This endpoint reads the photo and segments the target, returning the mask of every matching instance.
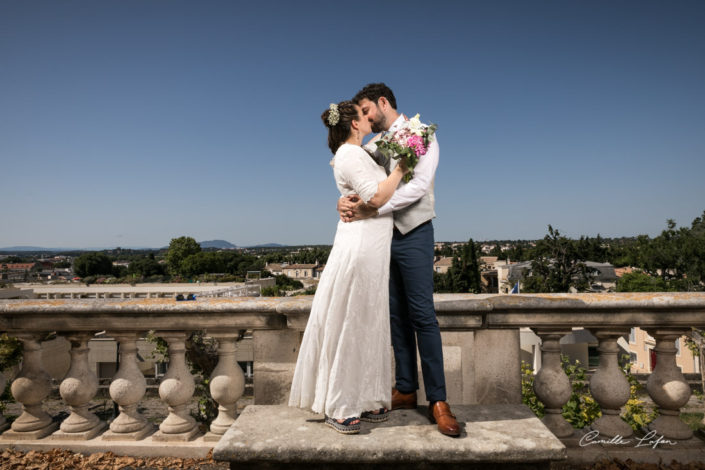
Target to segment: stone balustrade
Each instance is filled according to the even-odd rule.
[[[149,439],[172,450],[189,442],[217,442],[236,420],[236,403],[244,391],[244,376],[235,359],[236,343],[240,330],[252,330],[254,342],[254,403],[260,405],[286,403],[301,338],[313,299],[309,296],[289,298],[216,298],[185,302],[163,299],[101,300],[0,300],[0,330],[20,339],[24,347],[23,365],[11,384],[12,394],[22,406],[22,414],[9,426],[0,416],[0,444],[51,442],[51,446],[71,447],[70,442],[106,442],[107,449],[111,443],[136,443]],[[602,410],[602,415],[591,427],[604,436],[629,436],[633,431],[618,415],[629,397],[629,385],[618,364],[618,339],[628,334],[631,327],[641,327],[656,339],[657,366],[648,379],[647,392],[659,408],[659,416],[649,427],[666,439],[687,440],[694,435],[678,416],[692,393],[675,362],[674,339],[691,333],[691,327],[705,328],[705,293],[660,293],[656,294],[560,294],[504,295],[441,294],[434,297],[442,332],[450,403],[460,405],[521,404],[521,387],[519,329],[529,327],[541,338],[542,366],[534,381],[536,396],[545,404],[546,414],[542,421],[558,437],[569,437],[575,432],[560,414],[571,394],[571,385],[560,364],[560,339],[577,327],[587,328],[599,341],[600,364],[590,380],[590,391]],[[219,413],[205,436],[200,436],[198,426],[185,408],[193,400],[194,380],[186,363],[184,342],[189,332],[201,330],[218,342],[218,363],[210,379],[210,392],[219,405]],[[155,427],[138,410],[146,389],[145,378],[137,365],[136,340],[152,330],[167,341],[171,363],[159,387],[159,395],[168,408],[168,416]],[[120,364],[108,390],[120,413],[109,424],[100,420],[87,406],[98,389],[98,382],[86,359],[91,337],[100,331],[117,340],[120,348]],[[41,407],[51,390],[51,381],[41,364],[41,340],[51,331],[70,340],[71,366],[58,389],[69,414],[60,424]],[[165,455],[177,455],[167,450]]]

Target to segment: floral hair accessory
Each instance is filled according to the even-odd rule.
[[[332,102],[329,106],[330,112],[327,118],[328,123],[331,127],[336,125],[339,121],[340,116],[338,108],[338,105]]]

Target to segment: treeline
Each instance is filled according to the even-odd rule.
[[[261,272],[265,276],[270,275],[265,270],[266,263],[312,264],[316,262],[324,265],[330,252],[331,246],[261,248],[248,251],[204,249],[191,237],[184,236],[172,239],[167,249],[146,251],[123,249],[119,248],[97,252],[82,253],[75,258],[73,263],[74,273],[85,282],[92,283],[101,278],[108,278],[107,282],[159,282],[192,280],[196,279],[206,281],[217,280],[227,282],[241,282],[245,280],[249,271]],[[279,289],[284,290],[302,287],[277,280]],[[126,261],[129,266],[114,265],[114,261]]]
[[[168,250],[165,257],[167,271],[174,279],[191,279],[199,276],[212,274],[229,275],[227,280],[240,281],[245,279],[248,271],[261,271],[264,267],[264,260],[254,255],[231,250],[225,251],[203,251],[194,238],[182,236],[171,240]]]
[[[548,232],[544,238],[535,242],[527,241],[512,242],[511,248],[502,251],[499,242],[489,255],[513,261],[531,261],[531,268],[525,271],[522,277],[522,292],[563,292],[588,290],[597,273],[586,265],[585,261],[608,262],[617,267],[631,266],[635,271],[622,276],[617,282],[617,291],[705,291],[705,210],[702,216],[695,218],[690,226],[676,227],[674,220],[668,220],[666,228],[656,238],[643,235],[633,238],[605,239],[600,236],[592,237],[581,236],[578,240],[567,238],[549,224]],[[436,292],[480,292],[478,256],[480,245],[471,240],[462,247],[451,248],[448,244],[436,252],[437,256],[453,256],[453,263],[447,274],[434,273],[434,288]]]
[[[332,247],[329,245],[316,245],[318,246],[296,248],[298,247],[291,247],[287,249],[276,249],[261,254],[266,263],[275,263],[302,264],[313,264],[317,262],[322,265],[326,263]]]

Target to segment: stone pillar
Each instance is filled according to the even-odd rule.
[[[211,374],[210,383],[211,396],[218,402],[218,417],[211,423],[210,431],[205,437],[205,441],[217,441],[235,421],[236,411],[236,404],[244,392],[245,380],[244,374],[236,359],[236,341],[238,332],[227,334],[223,333],[210,335],[218,341],[218,364]]]
[[[442,331],[444,370],[446,383],[447,401],[452,405],[521,403],[521,379],[519,334],[517,329],[482,329],[463,331]],[[417,357],[419,384],[418,397],[421,404],[426,398],[420,358]],[[392,367],[392,383],[394,383],[394,367]],[[493,351],[490,356],[485,351]]]
[[[633,430],[620,416],[621,407],[626,404],[630,396],[630,384],[619,366],[618,359],[619,347],[616,340],[629,333],[629,330],[598,330],[595,334],[599,341],[600,363],[590,382],[590,390],[592,395],[601,407],[602,415],[590,427],[605,437],[613,437],[617,436],[628,437],[633,434]]]
[[[476,404],[521,404],[521,362],[519,329],[482,329],[474,331],[474,379],[476,386]]]
[[[171,332],[161,335],[168,343],[169,362],[167,371],[159,387],[159,394],[161,398],[168,406],[169,414],[159,426],[159,431],[152,436],[154,441],[188,441],[198,434],[198,426],[195,420],[189,413],[188,406],[195,390],[195,383],[191,373],[186,363],[185,348],[186,332]]]
[[[119,405],[120,414],[110,423],[110,430],[103,434],[102,439],[107,440],[141,440],[153,432],[154,428],[137,409],[138,404],[146,392],[146,381],[137,364],[137,353],[136,340],[138,336],[136,333],[118,333],[113,335],[117,342],[120,349],[120,361],[119,368],[112,381],[109,390],[111,398]]]
[[[560,357],[560,338],[571,331],[567,330],[534,329],[535,333],[541,338],[542,366],[535,378],[533,387],[537,396],[545,406],[545,415],[542,419],[543,423],[559,438],[573,436],[574,428],[562,417],[562,406],[569,401],[572,391],[570,381],[562,367]]]
[[[257,330],[253,331],[254,353],[254,404],[261,405],[288,404],[288,399],[301,340],[301,332],[291,329],[283,329],[281,330]]]
[[[88,365],[88,355],[89,349],[87,343],[93,334],[85,333],[69,337],[71,344],[71,366],[66,376],[61,383],[59,390],[64,401],[70,406],[71,414],[61,423],[60,430],[53,434],[53,438],[62,439],[88,440],[98,435],[107,427],[106,423],[88,410],[90,400],[94,397],[98,389],[98,378]]]
[[[647,427],[667,439],[685,440],[693,437],[693,432],[679,417],[681,408],[687,403],[691,394],[691,390],[679,368],[676,364],[675,357],[676,353],[675,340],[688,333],[691,330],[679,329],[648,329],[647,332],[656,339],[656,365],[647,382],[647,390],[651,398],[658,406],[659,416]]]
[[[22,405],[22,413],[12,424],[11,429],[3,434],[4,437],[20,440],[33,439],[40,439],[54,432],[59,427],[42,408],[42,402],[49,394],[51,390],[51,379],[48,373],[42,368],[40,335],[30,334],[18,334],[17,338],[23,342],[23,362],[21,371],[12,384],[11,389],[13,397]]]

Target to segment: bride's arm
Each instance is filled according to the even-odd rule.
[[[389,200],[398,186],[403,176],[408,169],[402,165],[398,165],[386,179],[381,182],[377,183],[379,174],[377,171],[373,171],[369,155],[362,148],[349,146],[341,152],[336,154],[334,165],[334,172],[341,183],[352,189],[359,197],[360,201],[374,208],[380,207]],[[341,214],[344,220],[345,214]]]
[[[375,209],[379,208],[387,202],[392,196],[402,178],[406,171],[406,168],[398,164],[388,177],[378,185],[377,191],[371,199],[365,203],[366,205]]]

